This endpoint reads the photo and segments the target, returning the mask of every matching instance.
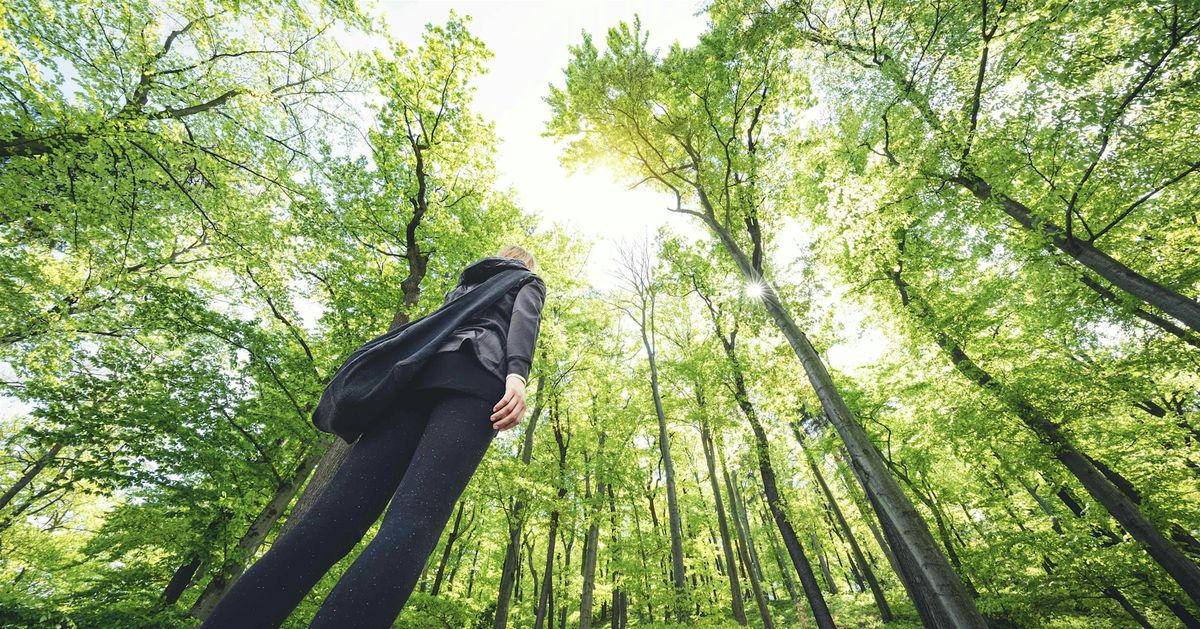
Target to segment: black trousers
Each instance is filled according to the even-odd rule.
[[[493,406],[503,394],[503,384],[490,379],[471,393],[442,388],[418,391],[412,405],[398,410],[396,416],[373,426],[360,438],[324,493],[297,525],[242,575],[209,616],[201,628],[278,628],[326,571],[354,548],[387,505],[380,529],[325,599],[310,627],[364,629],[391,626],[409,597],[458,500],[497,432],[489,421]]]

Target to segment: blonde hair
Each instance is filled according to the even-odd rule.
[[[522,261],[531,271],[536,272],[540,269],[533,255],[528,251],[520,246],[512,245],[506,245],[499,250],[496,255],[498,257],[507,257],[516,259]]]

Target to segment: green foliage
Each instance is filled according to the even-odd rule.
[[[623,181],[647,186],[710,233],[697,241],[664,229],[640,251],[626,248],[630,285],[601,292],[587,285],[589,239],[539,222],[498,185],[493,124],[473,103],[474,83],[496,59],[456,13],[412,42],[393,41],[353,2],[26,2],[0,7],[0,364],[9,415],[0,420],[0,625],[28,627],[193,627],[195,603],[270,546],[325,442],[309,420],[329,373],[362,341],[438,307],[466,264],[514,241],[536,252],[549,287],[523,427],[499,435],[463,497],[396,627],[492,627],[499,605],[509,605],[509,626],[533,626],[540,612],[560,627],[580,623],[590,594],[592,626],[608,626],[622,596],[630,627],[734,627],[727,545],[750,626],[763,626],[749,578],[754,573],[775,626],[811,626],[813,619],[766,502],[758,453],[768,453],[783,505],[839,626],[885,626],[862,574],[869,566],[895,615],[890,628],[922,624],[888,556],[878,520],[777,321],[752,288],[768,288],[829,363],[833,382],[983,612],[995,626],[1060,627],[1172,625],[1194,610],[1176,583],[1067,468],[1022,414],[1033,408],[1131,497],[1137,511],[1194,562],[1200,557],[1200,400],[1195,329],[1120,287],[970,185],[978,180],[1027,208],[1036,227],[1052,221],[1084,245],[1186,297],[1200,291],[1197,218],[1200,14],[1190,3],[774,3],[722,0],[708,6],[709,26],[694,46],[653,50],[637,16],[572,46],[561,84],[548,86],[546,135],[559,140],[569,168],[604,166]],[[304,627],[357,552],[352,552],[320,581],[285,625]],[[677,496],[687,591],[674,592],[668,484]],[[497,601],[504,556],[518,527],[520,565],[511,601]],[[652,351],[674,475],[665,471],[648,353]],[[347,37],[378,37],[362,54],[338,46]],[[867,567],[852,558],[848,536],[863,549]],[[750,428],[751,413],[762,424],[763,449]],[[749,532],[743,561],[736,528]],[[553,603],[538,608],[547,581]]]

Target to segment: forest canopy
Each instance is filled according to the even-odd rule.
[[[503,181],[494,116],[474,100],[479,78],[503,63],[458,12],[407,40],[394,35],[375,8],[348,2],[5,0],[0,4],[0,600],[0,627],[195,627],[248,567],[303,516],[353,447],[315,429],[310,416],[335,370],[362,343],[437,310],[467,264],[515,242],[535,253],[548,288],[522,425],[493,444],[449,520],[396,627],[1200,627],[1200,5],[1189,2],[711,0],[697,41],[656,48],[636,13],[600,33],[579,33],[556,80],[543,88],[544,128],[566,169],[603,171],[624,186],[654,193],[648,226],[674,216],[695,230],[664,228],[619,245],[612,286],[589,284],[595,237],[543,218]],[[311,590],[284,626],[304,627],[371,534]],[[836,368],[831,353],[862,352],[857,368]]]

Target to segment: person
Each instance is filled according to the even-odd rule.
[[[518,425],[526,409],[526,387],[540,324],[546,288],[540,278],[518,285],[451,332],[413,378],[404,404],[383,421],[374,422],[364,431],[322,495],[300,521],[243,574],[212,611],[200,629],[279,627],[320,578],[356,546],[387,505],[379,530],[326,597],[309,627],[366,629],[391,626],[408,599],[456,503],[496,434]],[[537,262],[527,250],[510,244],[493,256],[474,262],[463,271],[457,286],[446,295],[443,307],[501,270],[519,267],[537,273]]]

